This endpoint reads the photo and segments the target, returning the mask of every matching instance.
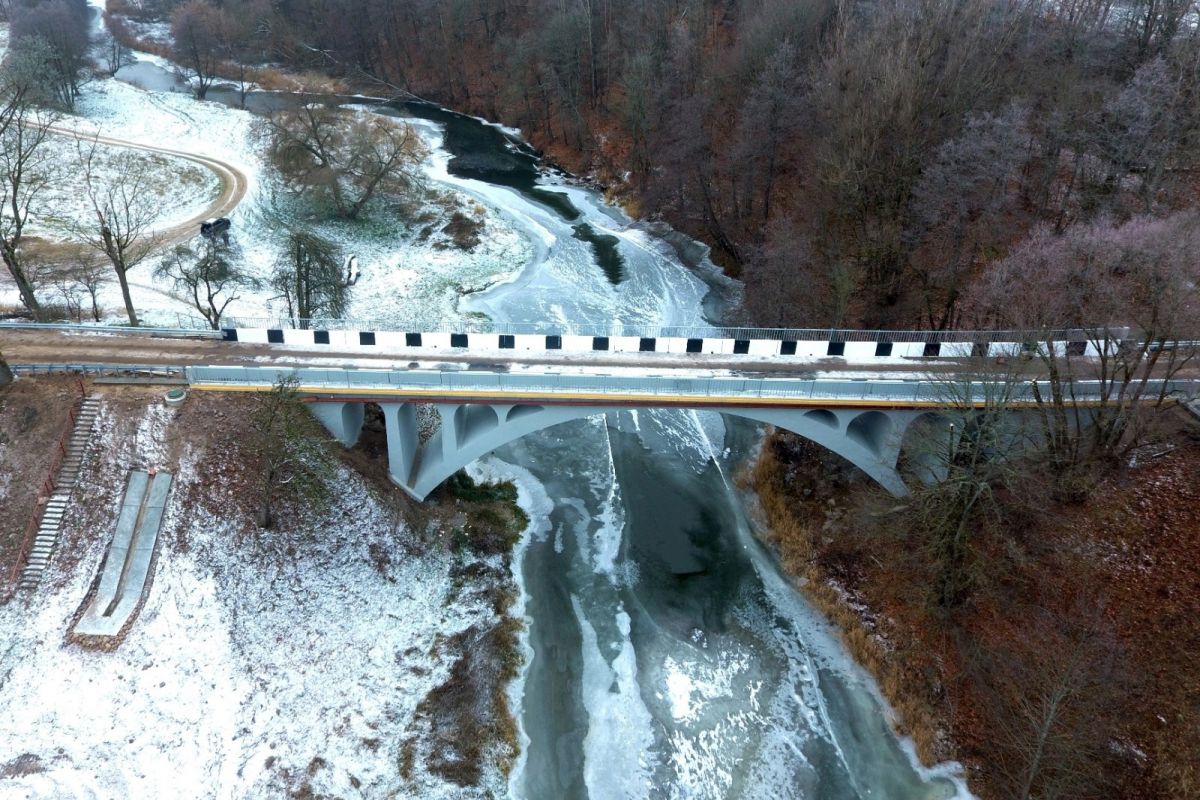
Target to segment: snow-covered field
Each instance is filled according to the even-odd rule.
[[[210,478],[212,469],[237,468],[203,452],[206,438],[179,439],[180,412],[160,404],[106,400],[64,529],[60,552],[32,600],[0,606],[0,708],[4,709],[0,747],[0,798],[277,798],[308,790],[315,796],[428,798],[485,796],[502,788],[503,777],[493,767],[479,790],[453,786],[426,771],[419,757],[410,776],[401,776],[401,750],[425,731],[417,706],[449,673],[442,642],[475,624],[492,625],[497,617],[485,596],[455,587],[453,568],[462,557],[437,544],[413,547],[414,534],[356,473],[339,467],[330,510],[271,533],[265,546],[248,537],[219,488],[237,484]],[[67,631],[99,567],[130,468],[154,465],[176,470],[176,481],[160,535],[157,564],[146,603],[119,649],[102,653],[65,642]],[[494,477],[502,465],[481,468]]]
[[[94,180],[102,198],[103,187],[111,183],[114,173],[144,170],[144,185],[149,205],[159,210],[149,230],[153,233],[199,216],[218,194],[220,183],[215,173],[194,163],[165,155],[98,144],[91,158]],[[52,135],[45,142],[46,158],[55,165],[54,180],[38,194],[28,230],[29,235],[57,239],[71,239],[81,227],[86,231],[95,224],[95,213],[86,190],[86,179],[80,163],[93,146],[85,137],[78,140]]]
[[[441,137],[437,128],[424,123],[419,130],[432,152],[425,166],[426,193],[399,212],[389,198],[382,198],[368,218],[359,222],[310,222],[319,233],[340,244],[346,257],[355,256],[362,276],[351,291],[348,317],[379,319],[435,327],[459,316],[458,304],[462,295],[508,279],[526,265],[533,251],[524,237],[483,201],[442,182],[443,166],[436,152]],[[145,91],[112,78],[95,80],[84,87],[75,115],[62,120],[61,127],[210,157],[233,166],[248,178],[248,195],[231,215],[234,241],[249,272],[262,280],[268,277],[279,254],[284,232],[265,220],[261,208],[282,192],[265,160],[266,142],[253,114],[212,102],[199,102],[181,93]],[[151,257],[130,272],[134,303],[146,323],[174,324],[180,315],[196,315],[187,303],[168,294],[152,274],[159,259]],[[164,158],[171,166],[160,182],[170,194],[170,218],[177,222],[202,209],[214,192],[211,173],[201,182],[192,172],[196,165],[180,166],[178,160]],[[34,224],[44,229],[62,228],[61,219],[77,215],[80,199],[69,183],[62,183],[41,207]],[[245,290],[226,312],[231,316],[254,317],[282,315],[283,307],[269,287],[255,291]],[[479,244],[470,250],[457,249],[441,228],[455,210],[480,224]],[[102,289],[100,299],[110,321],[120,322],[122,305],[115,279]],[[7,274],[0,276],[0,305],[16,305],[19,299]],[[55,146],[74,148],[74,142],[65,140]]]

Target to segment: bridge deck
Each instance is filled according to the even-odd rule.
[[[655,375],[461,371],[411,370],[342,370],[305,368],[204,366],[187,368],[188,378],[194,389],[213,391],[265,391],[280,377],[295,374],[301,394],[311,398],[349,401],[406,400],[416,402],[479,404],[517,404],[704,408],[837,406],[851,408],[937,408],[952,404],[982,407],[996,402],[996,386],[951,381],[870,379],[852,380],[773,378],[705,375],[692,372]],[[1032,383],[1020,383],[1009,388],[1006,404],[1019,407],[1037,405],[1037,394]],[[1092,382],[1075,382],[1075,405],[1092,405],[1101,402],[1100,387]],[[1183,390],[1184,385],[1166,384],[1165,391]],[[1048,386],[1039,388],[1043,397],[1049,396]]]

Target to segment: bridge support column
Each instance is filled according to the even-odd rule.
[[[462,420],[464,406],[456,404],[436,404],[435,407],[438,413],[441,425],[440,429],[441,459],[446,462],[452,462],[462,443],[461,440],[464,434]]]
[[[407,403],[386,403],[380,403],[385,419],[388,453],[388,472],[393,481],[408,491],[416,466],[419,446],[415,407]]]
[[[363,403],[339,402],[313,402],[308,405],[312,413],[332,435],[336,439],[345,447],[353,447],[360,437],[364,419],[364,407]]]

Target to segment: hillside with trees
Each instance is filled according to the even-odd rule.
[[[718,1],[522,0],[285,0],[274,2],[144,0],[120,5],[126,15],[173,20],[177,57],[205,81],[219,62],[276,63],[335,74],[383,93],[410,93],[517,127],[556,161],[601,180],[645,217],[659,217],[712,245],[715,260],[747,282],[746,318],[763,325],[954,328],[993,320],[963,300],[988,265],[1017,249],[1054,248],[1055,237],[1109,237],[1134,215],[1154,220],[1195,205],[1200,43],[1192,0],[1067,0]]]

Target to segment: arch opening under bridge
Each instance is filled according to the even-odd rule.
[[[422,437],[414,402],[389,402],[382,398],[378,401],[386,422],[389,477],[417,500],[422,500],[451,475],[487,453],[527,435],[572,421],[606,413],[627,406],[478,403],[431,403],[439,423],[437,429]],[[722,406],[719,412],[782,428],[807,439],[841,456],[897,497],[909,492],[897,469],[901,443],[911,422],[925,413],[917,410],[820,407],[777,408]],[[349,448],[357,442],[363,425],[362,400],[312,399],[311,410],[336,439]],[[652,402],[638,407],[653,408]]]

